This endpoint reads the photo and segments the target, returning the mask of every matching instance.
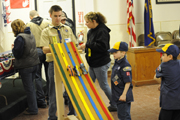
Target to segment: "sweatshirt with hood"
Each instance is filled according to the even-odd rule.
[[[36,47],[40,47],[41,35],[42,30],[47,27],[48,27],[50,23],[51,22],[47,20],[42,18],[43,17],[36,16],[38,17],[34,17],[26,26],[30,27],[30,29],[35,38],[36,43]]]
[[[112,31],[103,23],[99,23],[99,24],[96,28],[92,29],[89,30],[87,35],[86,50],[85,48],[86,55],[86,59],[90,67],[100,67],[110,62],[111,61],[109,51],[108,53],[108,49],[110,49],[110,36],[109,32]]]

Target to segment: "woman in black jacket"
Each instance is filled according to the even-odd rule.
[[[87,36],[87,40],[86,44],[82,44],[80,47],[81,49],[85,50],[86,55],[85,55],[87,62],[89,65],[89,73],[94,83],[96,79],[97,79],[101,88],[104,92],[110,101],[110,103],[111,105],[107,108],[111,111],[117,111],[116,106],[113,101],[113,103],[112,104],[111,97],[112,93],[107,81],[107,71],[110,65],[110,61],[111,61],[109,52],[106,50],[110,49],[110,45],[109,44],[110,40],[110,36],[109,32],[112,31],[105,25],[106,21],[106,18],[99,12],[90,12],[85,15],[86,26],[91,29],[88,32]]]

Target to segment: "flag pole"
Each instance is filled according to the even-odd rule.
[[[131,43],[130,47],[132,47],[132,19],[130,20],[130,24],[131,28],[130,26],[130,31]]]

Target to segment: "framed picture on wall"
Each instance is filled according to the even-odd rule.
[[[176,3],[180,3],[180,0],[156,0],[156,4],[165,4]]]

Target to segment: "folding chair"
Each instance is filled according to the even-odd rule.
[[[173,39],[180,39],[179,32],[179,30],[174,30],[172,34]]]
[[[144,46],[144,34],[140,34],[138,37],[138,46]]]
[[[166,32],[160,31],[162,32],[158,32],[155,34],[156,38],[156,46],[163,46],[168,43],[171,43],[172,39],[172,35],[171,32]]]

